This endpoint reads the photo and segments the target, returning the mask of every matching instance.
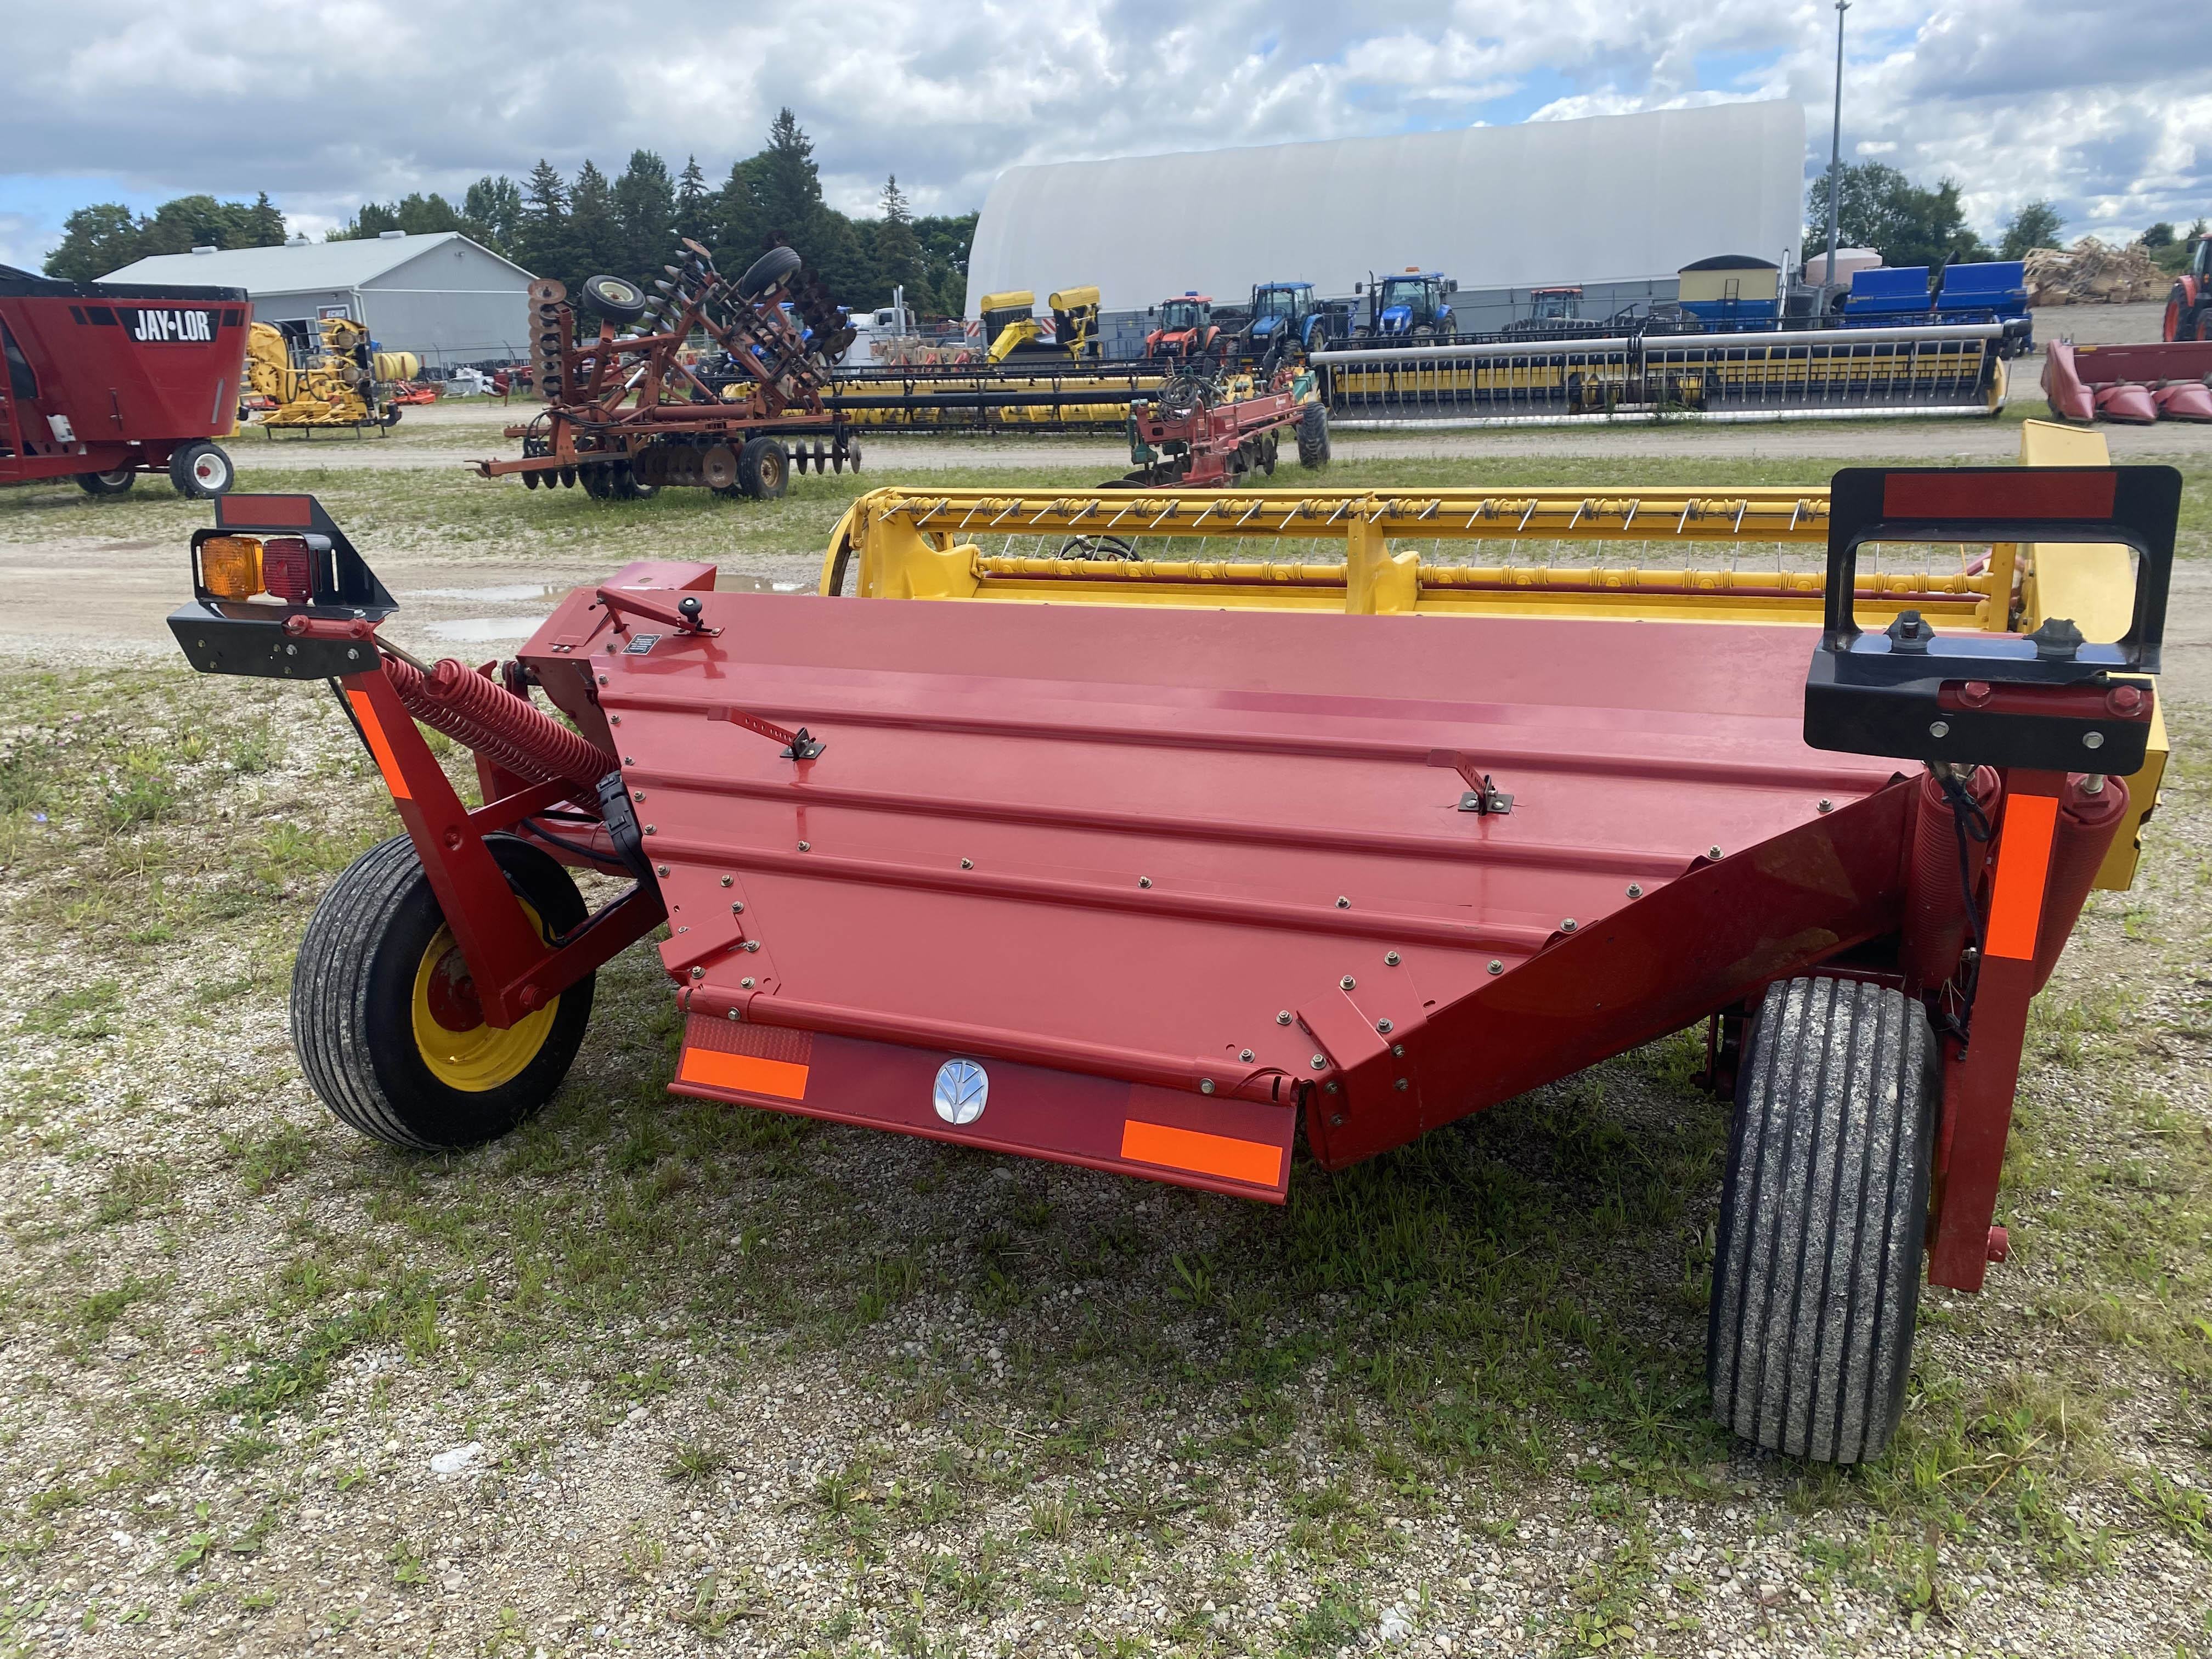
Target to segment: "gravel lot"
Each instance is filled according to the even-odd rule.
[[[1699,1040],[1669,1038],[1334,1179],[1301,1166],[1283,1211],[667,1097],[677,1025],[656,962],[635,950],[602,973],[591,1037],[555,1105],[509,1141],[461,1158],[408,1158],[359,1140],[313,1101],[289,1054],[284,1002],[293,943],[330,875],[394,826],[375,778],[330,701],[306,689],[191,678],[161,652],[160,622],[200,507],[40,491],[0,498],[0,1650],[98,1655],[858,1654],[2212,1653],[2212,815],[2203,526],[2192,517],[2170,710],[2177,760],[2135,890],[2099,896],[2036,1014],[2002,1210],[2015,1249],[1983,1296],[1929,1295],[1904,1430],[1881,1464],[1844,1474],[1747,1455],[1703,1418],[1704,1297],[1727,1113],[1689,1085]],[[453,480],[329,471],[309,482],[406,597],[410,642],[444,650],[432,625],[532,611],[485,592],[570,581],[650,549],[722,557],[739,577],[809,571],[842,498],[820,480],[770,510],[659,501],[648,516]],[[1347,456],[1336,481],[1395,478],[1389,459]],[[1749,483],[1777,476],[1754,456],[1709,471]]]

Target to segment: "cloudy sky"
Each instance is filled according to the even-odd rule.
[[[368,199],[437,189],[453,197],[486,172],[521,175],[542,155],[569,172],[587,155],[611,172],[638,146],[698,158],[713,175],[757,146],[777,106],[790,104],[812,137],[832,202],[862,211],[892,171],[923,211],[975,209],[999,169],[1017,163],[1440,129],[1780,95],[1806,103],[1815,172],[1826,157],[1835,13],[1823,0],[1402,0],[1372,7],[1310,0],[1036,0],[926,4],[878,0],[754,9],[665,0],[477,0],[449,7],[386,0],[0,1],[8,56],[0,134],[0,261],[36,267],[72,207],[104,199],[148,208],[179,193],[270,194],[296,226],[316,234]],[[1883,159],[1923,183],[1953,175],[1984,233],[2025,198],[2050,197],[2076,234],[2130,235],[2152,221],[2212,214],[2212,14],[2200,0],[1856,1],[1849,15],[1844,134],[1847,157]]]

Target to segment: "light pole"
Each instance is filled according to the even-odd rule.
[[[1851,0],[1836,0],[1838,27],[1827,235],[1827,257],[1826,283],[1832,286],[1837,282],[1836,263],[1838,241],[1840,176],[1840,112],[1844,65],[1844,17]]]

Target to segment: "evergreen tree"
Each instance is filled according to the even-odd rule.
[[[718,269],[734,280],[763,249],[767,238],[757,190],[758,156],[733,163],[726,183],[714,200],[715,235],[710,244]]]
[[[705,177],[695,155],[690,155],[677,182],[674,233],[678,240],[695,240],[711,248],[716,235],[713,197],[707,189]]]
[[[580,294],[583,282],[592,275],[618,273],[624,256],[621,228],[615,215],[611,185],[605,174],[587,158],[582,164],[571,191],[568,219],[570,265],[562,276],[573,295]]]
[[[805,252],[805,240],[824,209],[811,142],[799,127],[792,109],[781,107],[772,124],[767,147],[755,160],[757,173],[756,190],[765,231]]]
[[[572,265],[568,191],[559,172],[542,157],[532,172],[525,187],[515,233],[514,254],[519,263],[535,274],[565,280]]]
[[[64,240],[43,264],[45,274],[56,279],[79,282],[95,281],[141,258],[142,225],[125,204],[95,204],[73,211],[65,218]]]
[[[503,175],[495,178],[487,175],[468,187],[461,210],[465,230],[474,240],[494,251],[512,257],[522,212],[521,191],[512,179]]]
[[[904,287],[908,306],[919,309],[930,297],[923,292],[923,266],[921,245],[915,234],[910,208],[893,174],[889,177],[881,195],[882,216],[874,235],[873,276],[887,301],[892,289]]]
[[[248,212],[245,227],[254,246],[282,246],[286,239],[286,225],[283,216],[272,203],[265,191],[261,191]]]
[[[673,256],[677,206],[674,186],[663,159],[653,151],[635,150],[626,168],[613,185],[610,197],[617,228],[617,263],[613,268],[621,274],[649,282]]]

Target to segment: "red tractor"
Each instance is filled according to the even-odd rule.
[[[241,392],[252,311],[244,289],[220,287],[81,283],[46,279],[0,264],[0,348],[7,369],[0,386],[0,484],[73,477],[88,495],[113,496],[131,489],[138,472],[165,469],[179,493],[195,497],[218,496],[230,489],[235,471],[228,455],[210,440],[232,429]]]
[[[2162,340],[2169,342],[2212,339],[2212,237],[2198,237],[2192,245],[2190,261],[2169,294],[2162,325]]]
[[[1158,324],[1146,337],[1145,355],[1148,358],[1178,358],[1188,360],[1215,355],[1220,343],[1222,331],[1212,322],[1211,298],[1189,290],[1182,295],[1167,300],[1151,310]]]

